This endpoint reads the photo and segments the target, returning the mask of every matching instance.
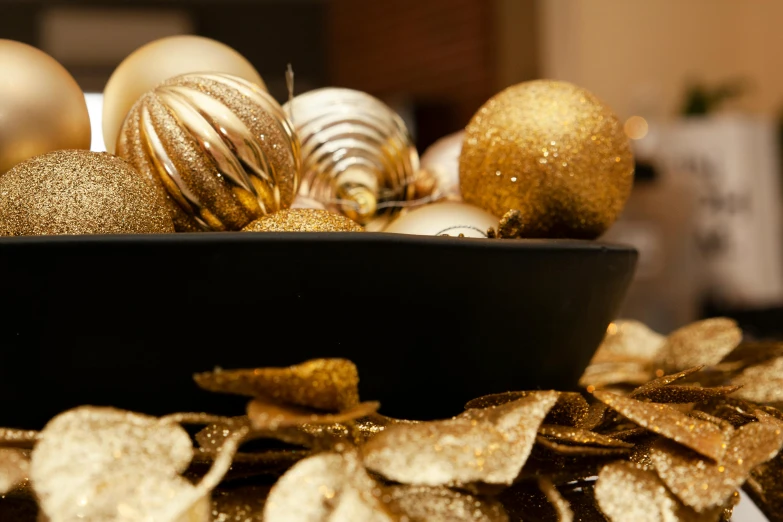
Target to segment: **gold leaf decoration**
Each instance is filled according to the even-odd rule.
[[[469,410],[453,419],[415,424],[408,426],[392,426],[369,441],[363,448],[364,462],[368,468],[392,480],[410,484],[435,486],[479,482],[490,484],[509,484],[516,478],[530,453],[540,424],[557,399],[558,392],[535,392],[522,399],[492,408]]]

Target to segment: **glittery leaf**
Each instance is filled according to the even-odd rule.
[[[653,402],[664,403],[690,403],[701,402],[716,398],[723,397],[733,393],[740,389],[742,386],[723,386],[715,387],[683,386],[673,385],[671,386],[663,386],[652,389],[636,397],[645,399]]]
[[[783,519],[783,488],[780,487],[783,482],[783,454],[780,454],[768,462],[755,467],[751,472],[744,488],[754,502],[770,521],[776,522]]]
[[[607,406],[599,402],[595,402],[589,405],[586,415],[577,422],[575,426],[583,429],[592,430],[598,427],[605,419],[608,410]]]
[[[545,422],[551,424],[557,424],[570,426],[574,426],[584,419],[589,410],[589,405],[581,393],[575,392],[561,392],[556,403],[548,413]],[[478,409],[502,405],[528,396],[538,392],[532,391],[515,391],[488,395],[477,398],[470,401],[465,405],[465,409]]]
[[[347,521],[358,520],[370,522],[392,522],[396,518],[388,510],[380,498],[380,487],[365,471],[356,455],[352,453],[322,453],[299,462],[281,477],[271,490],[264,509],[264,522],[292,521],[323,522],[343,520]]]
[[[24,451],[17,449],[10,449],[2,448],[0,451],[0,494],[4,494],[19,484],[27,479],[29,471],[29,459]]]
[[[783,430],[778,426],[753,423],[738,429],[731,437],[724,457],[715,463],[670,442],[661,440],[653,446],[650,456],[656,470],[669,489],[685,503],[700,512],[722,505],[729,499],[735,490],[743,484],[754,467],[775,457],[783,444]]]
[[[198,374],[193,377],[199,386],[210,391],[266,398],[285,403],[329,411],[339,411],[358,405],[358,373],[355,365],[346,359],[316,359],[286,368],[267,368],[232,370],[223,370]]]
[[[588,445],[605,447],[626,448],[632,448],[633,444],[621,441],[608,436],[579,428],[544,424],[539,429],[539,434],[555,442],[561,442],[579,445]]]
[[[573,522],[574,514],[572,511],[568,502],[563,498],[550,480],[542,477],[539,481],[539,486],[540,488],[556,511],[558,520],[560,522]]]
[[[5,428],[0,428],[0,447],[33,449],[32,448],[37,440],[39,432],[31,430],[24,430]]]
[[[640,385],[649,381],[654,375],[647,361],[641,362],[630,361],[626,362],[607,362],[591,363],[584,372],[579,381],[579,385],[584,388],[591,389],[591,388],[598,389],[617,384]]]
[[[656,357],[664,345],[665,337],[653,331],[643,324],[634,320],[619,320],[609,324],[603,340],[592,359],[591,364],[602,362],[632,361],[651,361]]]
[[[555,507],[542,489],[538,480],[532,480],[514,484],[504,490],[498,497],[507,511],[510,520],[515,521],[554,522],[560,522],[559,514]],[[601,519],[591,518],[577,518],[581,520],[597,521]]]
[[[783,357],[779,357],[757,365],[748,367],[732,380],[732,384],[742,385],[742,389],[735,393],[737,397],[752,401],[764,403],[767,402],[778,402],[783,401]]]
[[[723,455],[725,448],[723,433],[719,427],[711,423],[690,417],[665,404],[646,403],[607,392],[595,391],[594,396],[625,417],[641,426],[690,448],[712,459],[718,459]]]
[[[675,371],[701,365],[714,365],[718,363],[733,350],[738,346],[742,338],[742,333],[735,321],[725,318],[713,318],[693,323],[677,330],[668,336],[665,344],[660,353],[660,360],[667,371]]]
[[[648,382],[629,393],[628,396],[632,398],[646,398],[648,394],[672,383],[682,379],[699,371],[704,367],[702,366],[697,366],[672,374],[662,376]]]
[[[492,408],[468,410],[453,419],[389,428],[369,441],[363,448],[364,461],[368,468],[392,480],[409,484],[428,485],[444,485],[480,482],[491,484],[510,484],[518,474],[530,454],[539,425],[557,400],[558,392],[537,392],[522,399]]]
[[[340,423],[348,421],[375,413],[380,405],[378,402],[364,402],[334,414],[324,414],[300,407],[287,405],[281,405],[265,399],[257,398],[250,402],[248,406],[248,417],[253,428],[257,430],[272,430],[309,424],[323,424]]]
[[[178,424],[111,408],[81,407],[61,414],[47,424],[33,452],[30,473],[41,507],[52,522],[68,521],[78,518],[97,520],[124,518],[134,520],[186,520],[180,517],[209,513],[208,494],[229,468],[238,440],[228,440],[199,485],[194,486],[179,475],[190,463],[193,453],[190,437]]]
[[[600,508],[611,522],[675,522],[694,521],[698,519],[680,504],[667,490],[665,486],[653,472],[641,469],[628,462],[615,462],[604,467],[599,474],[595,487],[595,496]]]
[[[402,515],[410,522],[508,522],[509,518],[502,506],[498,501],[460,492],[444,487],[410,486],[394,486],[384,490],[384,501],[391,504],[395,514]]]
[[[561,455],[585,457],[602,457],[621,456],[629,453],[629,448],[607,447],[599,447],[583,445],[568,445],[554,442],[544,437],[540,436],[536,438],[536,443],[541,446]]]
[[[735,397],[724,397],[711,400],[699,406],[700,410],[730,423],[735,427],[740,427],[750,422],[754,422],[757,419],[753,412],[760,407],[759,406]]]

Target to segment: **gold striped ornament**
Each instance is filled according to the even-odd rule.
[[[374,230],[373,222],[383,222],[415,195],[412,186],[419,163],[418,154],[402,118],[383,102],[364,92],[341,88],[321,88],[297,96],[284,105],[301,140],[303,168],[300,195],[321,202],[330,210],[339,212]]]
[[[291,206],[298,188],[300,167],[300,144],[292,124],[279,104],[262,88],[238,77],[219,73],[184,74],[166,81],[142,96],[132,108],[123,125],[117,144],[117,154],[126,159],[157,186],[160,197],[166,201],[178,231],[218,230],[238,230],[257,218]]]

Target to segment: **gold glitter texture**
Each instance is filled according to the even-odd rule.
[[[411,522],[509,522],[509,518],[502,506],[498,501],[455,491],[451,489],[443,487],[409,486],[394,486],[384,490],[383,498],[390,506],[397,515],[404,515],[402,519]]]
[[[137,234],[174,232],[172,222],[165,208],[159,204],[155,192],[127,162],[108,154],[77,150],[54,151],[35,157],[17,165],[0,178],[0,236],[81,234]]]
[[[615,462],[602,468],[598,476],[595,488],[595,496],[601,510],[608,518],[610,522],[623,522],[627,521],[642,522],[679,522],[686,519],[680,515],[678,503],[669,493],[664,485],[654,473],[640,469],[627,462]]]
[[[732,383],[743,387],[735,394],[741,398],[752,401],[761,402],[783,402],[783,357],[778,357],[760,364],[746,368],[733,379]]]
[[[616,115],[592,94],[571,84],[557,81],[537,80],[512,86],[493,97],[475,114],[467,127],[460,158],[460,187],[464,200],[500,217],[511,209],[521,211],[523,225],[520,235],[524,237],[564,237],[592,239],[601,235],[618,217],[629,195],[633,182],[634,161],[628,140]]]
[[[731,436],[724,456],[716,461],[704,458],[668,441],[661,440],[653,446],[650,456],[652,462],[658,474],[669,489],[687,505],[700,512],[722,505],[730,498],[734,491],[744,483],[753,468],[775,457],[783,444],[783,431],[780,426],[760,423],[745,424]]]
[[[254,397],[266,397],[289,404],[329,411],[340,411],[358,405],[358,371],[353,363],[344,359],[316,359],[285,368],[267,368],[232,370],[221,370],[193,375],[199,386],[209,391],[229,393]]]
[[[271,490],[265,506],[263,520],[267,522],[277,522],[295,520],[314,522],[341,521],[394,522],[396,518],[386,508],[380,498],[380,487],[365,471],[356,455],[350,451],[342,454],[332,453],[323,453],[300,461],[281,477]]]
[[[394,203],[408,200],[414,193],[412,185],[419,166],[419,158],[403,120],[390,108],[379,100],[363,92],[341,88],[321,88],[298,95],[284,106],[291,118],[301,139],[303,170],[300,194],[320,202],[330,210],[342,213],[366,226],[377,218],[389,218],[395,208]]]
[[[538,427],[557,400],[558,392],[535,392],[522,399],[496,407],[469,410],[458,416],[448,420],[428,422],[405,426],[392,426],[369,441],[363,448],[364,462],[367,467],[391,480],[416,485],[438,486],[481,482],[489,484],[509,484],[516,478],[531,452]]]
[[[679,329],[669,335],[659,357],[666,371],[673,371],[701,365],[715,365],[739,345],[742,339],[742,333],[733,320],[725,318],[713,318],[694,323]]]
[[[166,202],[178,231],[211,230],[239,230],[255,218],[290,206],[297,191],[300,167],[300,145],[291,123],[277,102],[259,86],[235,76],[217,73],[183,75],[166,81],[141,97],[128,114],[117,142],[117,153],[132,164],[157,187],[160,200]]]
[[[589,404],[579,392],[560,392],[557,401],[547,414],[545,423],[575,426],[585,418],[589,410]],[[471,400],[465,405],[465,409],[477,409],[503,405],[536,393],[531,391],[514,391],[488,395]]]
[[[712,423],[690,417],[668,405],[642,402],[605,391],[595,391],[594,396],[614,410],[635,423],[653,432],[677,442],[694,450],[703,455],[716,460],[722,456],[725,450],[725,442],[723,434],[720,428]]]
[[[36,441],[37,441],[39,432],[32,430],[25,430],[6,428],[0,428],[0,447],[7,447],[31,449]]]
[[[33,453],[30,471],[31,479],[42,509],[51,522],[64,522],[76,519],[99,520],[205,520],[209,512],[209,492],[218,484],[229,468],[239,442],[238,438],[228,438],[210,469],[198,485],[194,486],[179,474],[189,466],[193,451],[189,436],[179,425],[142,415],[109,408],[83,407],[60,414],[47,424]]]
[[[0,448],[0,494],[5,494],[13,488],[27,479],[29,472],[29,460],[25,451],[17,449],[5,448]]]
[[[317,413],[301,407],[277,404],[263,399],[254,399],[248,406],[248,416],[254,429],[261,430],[273,430],[298,426],[305,424],[329,424],[346,422],[375,413],[381,404],[377,402],[364,402],[335,414],[327,414]]]
[[[275,213],[253,221],[241,230],[249,232],[363,232],[364,228],[352,220],[340,214],[324,210],[314,209],[290,209],[279,211]]]
[[[632,448],[634,445],[611,437],[580,428],[566,426],[550,425],[542,425],[539,429],[539,434],[552,441],[580,445],[591,445],[609,448]]]

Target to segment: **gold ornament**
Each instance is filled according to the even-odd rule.
[[[66,69],[50,56],[31,46],[15,41],[0,39],[0,175],[26,159],[55,150],[68,149],[89,149],[91,142],[90,120],[83,92]]]
[[[352,220],[340,214],[324,210],[314,209],[289,209],[280,211],[252,222],[242,229],[246,231],[253,232],[363,232],[363,227]]]
[[[216,230],[239,230],[254,219],[290,206],[297,191],[300,165],[300,145],[292,126],[279,104],[265,91],[250,82],[225,74],[206,73],[185,75],[170,79],[141,97],[131,110],[123,125],[117,148],[117,154],[126,159],[157,186],[162,200],[166,201],[178,231]]]
[[[106,149],[113,153],[123,121],[133,105],[142,95],[166,80],[184,74],[206,72],[216,72],[234,75],[249,81],[266,90],[264,82],[250,62],[229,46],[214,40],[198,36],[180,35],[163,38],[144,45],[126,57],[114,71],[108,81],[104,90],[102,125]]]
[[[299,95],[284,106],[296,127],[302,143],[303,175],[300,193],[325,204],[328,209],[342,213],[363,225],[369,225],[371,229],[378,229],[371,222],[393,213],[398,203],[409,199],[414,194],[410,186],[418,169],[418,155],[403,121],[393,110],[379,100],[363,92],[339,88],[322,88]]]
[[[463,199],[496,215],[502,215],[511,209],[520,210],[523,224],[520,234],[526,237],[563,237],[592,239],[601,235],[618,217],[630,193],[633,181],[634,160],[627,138],[617,117],[610,109],[589,92],[566,82],[538,80],[519,84],[503,91],[488,101],[474,116],[468,126],[460,158],[460,185]]]
[[[425,150],[421,157],[420,170],[416,177],[414,185],[416,194],[415,199],[425,198],[431,201],[440,200],[461,201],[459,174],[459,159],[465,134],[464,130],[442,137]]]
[[[0,236],[77,234],[120,234],[165,233],[175,231],[171,219],[165,207],[161,205],[154,189],[126,162],[110,154],[76,150],[54,151],[31,159],[17,165],[0,178]]]
[[[402,215],[385,228],[383,232],[406,234],[439,236],[441,235],[486,238],[488,229],[498,227],[498,219],[487,212],[475,206],[456,202],[439,202],[418,208]]]

